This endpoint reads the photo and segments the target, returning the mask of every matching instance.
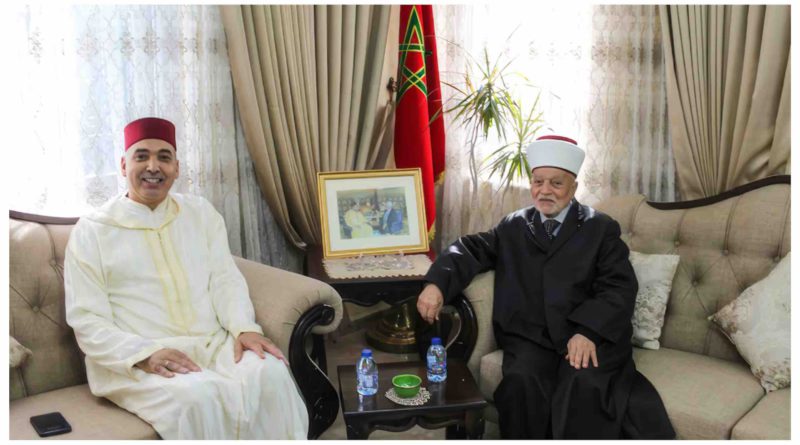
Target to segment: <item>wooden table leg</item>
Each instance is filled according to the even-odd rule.
[[[366,440],[371,432],[368,423],[356,422],[346,422],[346,432],[348,440]]]
[[[472,440],[478,440],[482,438],[484,431],[485,422],[484,421],[483,408],[478,410],[470,410],[465,413],[465,420],[466,438]]]
[[[463,440],[467,438],[466,432],[464,426],[460,424],[456,424],[454,425],[450,425],[446,427],[446,431],[445,440]]]

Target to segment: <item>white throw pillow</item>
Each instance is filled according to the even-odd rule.
[[[791,322],[790,305],[790,252],[778,264],[766,277],[747,288],[736,299],[708,318],[717,324],[736,347],[742,357],[750,364],[751,370],[768,392],[790,386],[790,326]]]
[[[634,270],[638,283],[638,290],[632,322],[633,328],[632,344],[647,349],[660,349],[659,340],[663,325],[673,279],[680,259],[680,255],[658,254],[647,254],[631,251],[629,258]]]
[[[15,368],[23,364],[25,361],[32,353],[29,349],[22,345],[13,337],[9,335],[10,343],[10,352],[9,356],[10,360],[10,367]]]

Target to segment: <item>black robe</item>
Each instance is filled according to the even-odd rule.
[[[638,285],[628,257],[630,251],[621,239],[619,224],[608,216],[573,201],[556,239],[548,240],[534,206],[507,215],[497,226],[487,232],[462,237],[442,252],[426,276],[426,280],[438,285],[448,302],[466,288],[476,274],[495,269],[493,325],[498,345],[504,350],[503,378],[495,394],[495,401],[500,417],[500,431],[504,438],[674,438],[674,433],[658,393],[636,369],[632,359],[632,317]],[[595,342],[600,367],[574,370],[565,359],[567,341],[577,332]]]

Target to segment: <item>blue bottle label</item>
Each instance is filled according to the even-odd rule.
[[[365,387],[370,387],[377,386],[377,375],[373,375],[361,374],[358,376],[359,384],[360,386]]]
[[[427,366],[429,371],[433,373],[439,374],[444,372],[446,366],[445,362],[439,362],[435,356],[432,355],[427,357]]]

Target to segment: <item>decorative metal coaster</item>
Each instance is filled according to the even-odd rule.
[[[394,388],[392,386],[385,394],[388,399],[398,404],[408,406],[419,406],[424,404],[430,399],[431,395],[428,390],[424,387],[420,387],[419,391],[414,397],[406,398],[402,398],[397,395]]]

